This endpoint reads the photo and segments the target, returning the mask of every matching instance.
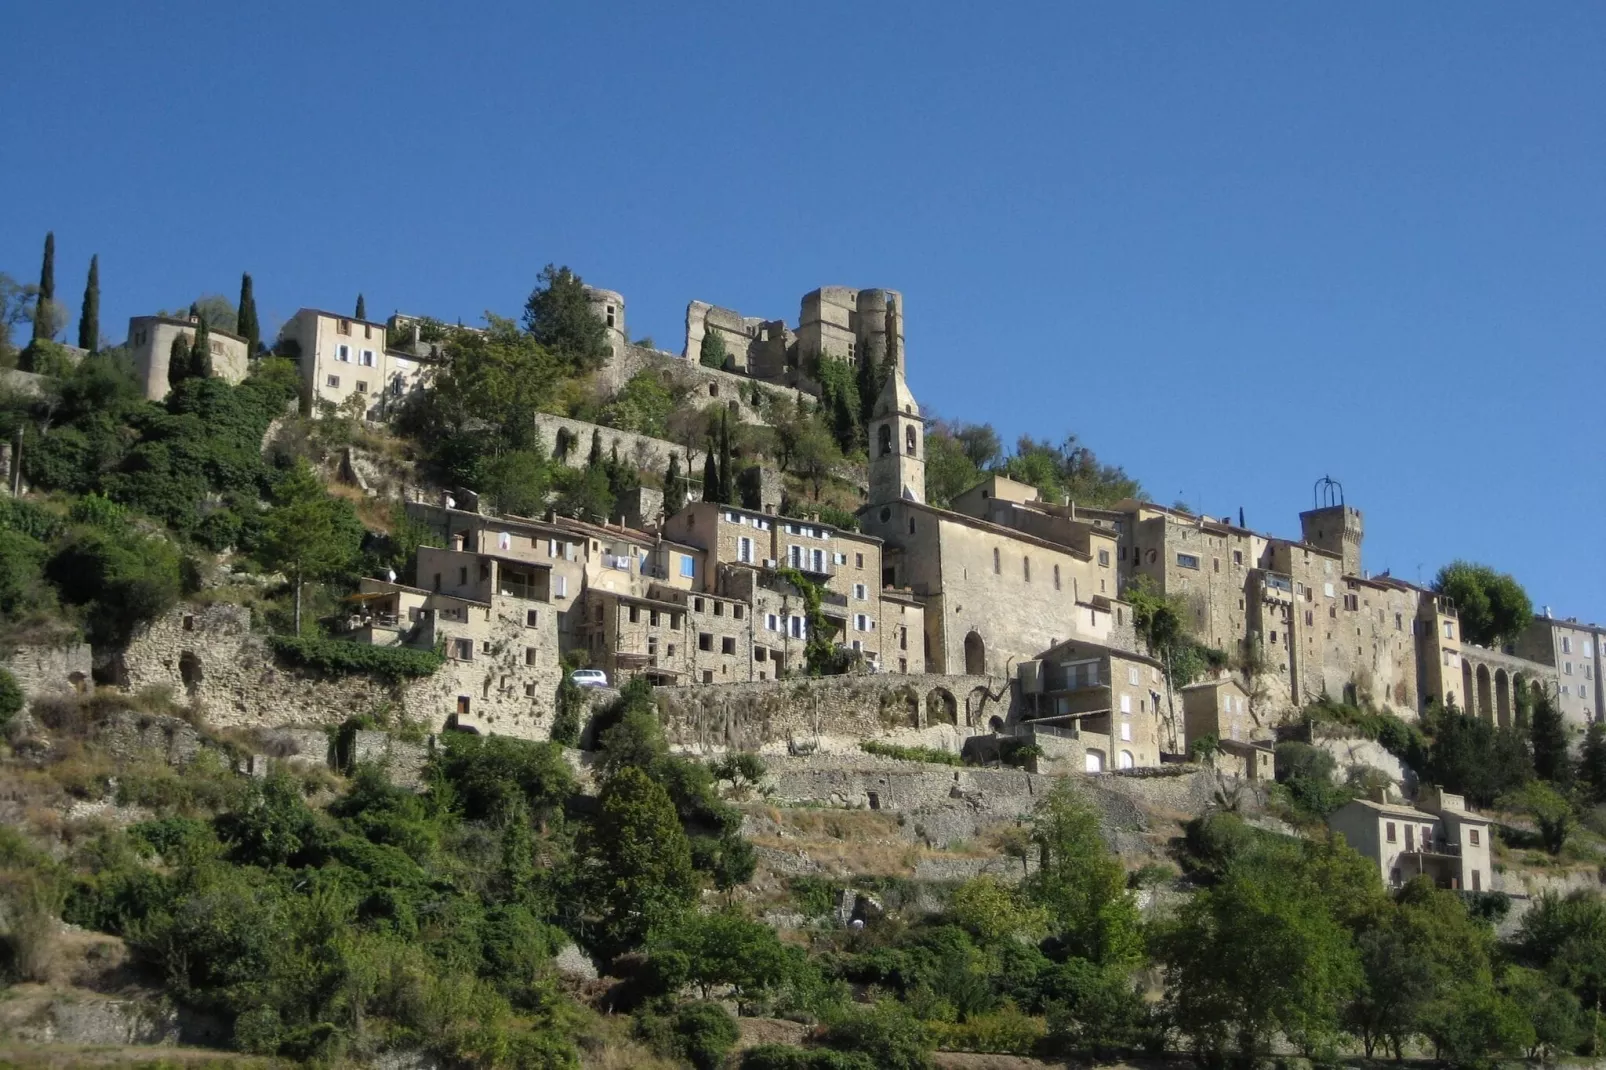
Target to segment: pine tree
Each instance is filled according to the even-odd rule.
[[[54,276],[55,245],[53,231],[47,233],[45,241],[39,288],[37,297],[32,337],[34,341],[48,340],[51,332],[51,304],[54,300],[55,289]]]
[[[243,273],[242,277],[238,307],[237,332],[246,340],[248,349],[248,358],[254,358],[260,347],[260,325],[254,299],[253,279],[249,273]]]
[[[664,514],[666,518],[673,516],[684,508],[687,496],[685,481],[681,473],[679,453],[671,453],[664,483]]]
[[[99,301],[98,254],[92,256],[81,312],[78,336],[78,347],[91,352],[98,352],[99,330]]]
[[[1560,712],[1547,694],[1542,694],[1535,699],[1531,713],[1530,734],[1535,772],[1540,778],[1565,787],[1573,781],[1574,769],[1568,747],[1567,733]]]
[[[1578,775],[1585,787],[1585,793],[1591,803],[1598,805],[1606,802],[1606,724],[1592,721],[1587,728],[1580,752]]]
[[[354,318],[360,320],[366,320],[366,312],[364,295],[359,293],[356,300]]]
[[[189,355],[189,375],[198,378],[209,378],[212,374],[209,329],[206,319],[202,316],[199,321]]]
[[[191,355],[191,347],[184,333],[179,333],[174,336],[169,352],[167,378],[170,389],[176,387],[189,376]]]

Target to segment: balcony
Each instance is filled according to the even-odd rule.
[[[497,594],[503,596],[519,599],[548,602],[548,596],[547,585],[517,581],[504,578],[499,579]]]
[[[603,553],[601,559],[603,567],[628,572],[632,570],[632,558],[628,556]]]

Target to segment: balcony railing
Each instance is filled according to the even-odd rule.
[[[498,593],[503,596],[527,600],[548,601],[546,587],[537,585],[522,583],[501,579],[498,585]]]
[[[1278,590],[1291,595],[1294,591],[1291,577],[1271,572],[1267,572],[1262,574],[1264,583],[1267,588]]]
[[[604,567],[629,572],[632,567],[632,558],[628,556],[617,555],[605,552],[602,556],[602,563]]]

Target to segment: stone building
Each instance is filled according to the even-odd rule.
[[[593,312],[604,324],[607,329],[608,342],[613,353],[616,357],[629,342],[625,321],[625,302],[622,295],[613,291],[585,285],[583,289]]]
[[[186,347],[191,346],[200,321],[192,317],[143,316],[130,318],[127,343],[133,363],[136,377],[145,398],[151,401],[162,401],[169,393],[169,359],[174,339],[182,336]],[[250,355],[246,338],[208,324],[212,376],[237,384],[248,375]]]
[[[1429,876],[1438,887],[1472,892],[1494,890],[1489,820],[1467,809],[1464,798],[1429,786],[1420,790],[1416,806],[1388,801],[1381,796],[1351,801],[1328,817],[1329,828],[1343,834],[1348,845],[1377,865],[1380,879],[1389,887],[1397,888],[1417,876]]]
[[[421,385],[428,361],[412,350],[388,350],[386,324],[303,307],[283,327],[281,337],[296,344],[303,378],[303,404],[310,413],[326,405],[341,407],[353,398],[361,399],[363,418],[382,419],[389,415],[402,398]]]
[[[1274,779],[1274,753],[1275,733],[1272,725],[1256,716],[1250,706],[1249,693],[1244,683],[1230,676],[1197,682],[1179,689],[1184,721],[1184,753],[1192,753],[1194,746],[1207,738],[1214,740],[1220,750],[1231,758],[1235,770],[1252,779],[1269,780]]]
[[[1533,621],[1514,645],[1514,653],[1532,662],[1546,666],[1554,673],[1556,684],[1555,699],[1565,720],[1576,725],[1606,720],[1606,697],[1601,688],[1602,673],[1606,670],[1606,657],[1601,648],[1606,639],[1606,626],[1579,622],[1577,618],[1561,620],[1550,617],[1548,608]]]
[[[1180,753],[1183,743],[1176,708],[1159,662],[1149,657],[1080,639],[1065,641],[1020,665],[1018,672],[1022,695],[1022,718],[1036,728],[1053,727],[1084,743],[1087,772],[1159,766],[1162,753]]]

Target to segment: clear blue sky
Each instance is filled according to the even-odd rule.
[[[119,335],[127,317],[217,291],[234,296],[242,269],[253,272],[263,318],[276,323],[302,305],[346,308],[362,290],[372,316],[398,309],[472,322],[486,309],[513,316],[548,260],[626,295],[630,330],[678,351],[689,298],[795,322],[800,294],[821,284],[893,287],[906,293],[909,373],[918,398],[941,415],[994,423],[1004,436],[1076,434],[1167,503],[1181,496],[1214,514],[1243,506],[1251,526],[1291,536],[1317,477],[1330,472],[1367,516],[1366,565],[1414,579],[1459,556],[1509,569],[1558,614],[1606,619],[1606,452],[1601,439],[1606,321],[1606,6],[1573,5],[1041,4],[590,5],[284,4],[86,4],[60,0],[11,10],[0,82],[8,125],[0,184],[0,270],[33,277],[44,230],[58,234],[58,288],[75,310],[89,254],[101,254],[105,331]]]

